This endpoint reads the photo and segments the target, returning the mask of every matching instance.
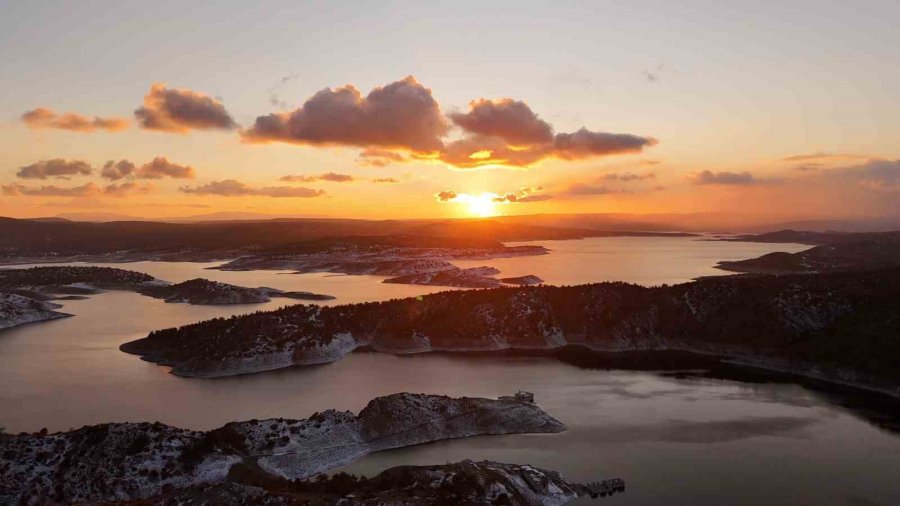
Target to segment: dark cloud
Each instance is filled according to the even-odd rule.
[[[221,102],[205,94],[185,89],[168,89],[164,83],[154,83],[144,99],[144,105],[134,112],[140,126],[145,129],[169,132],[185,133],[192,130],[231,129],[238,127]]]
[[[694,184],[701,185],[749,185],[761,182],[749,172],[729,172],[725,171],[719,172],[714,172],[706,170],[689,177]]]
[[[452,114],[451,119],[469,135],[459,140],[447,144],[440,155],[440,160],[460,168],[474,168],[489,165],[503,165],[525,167],[547,158],[553,157],[568,160],[577,160],[618,154],[635,153],[657,143],[656,139],[628,134],[617,134],[591,131],[583,128],[573,133],[554,134],[551,126],[536,115],[525,102],[506,99],[495,101],[483,99],[471,102],[469,112],[465,114]]]
[[[168,177],[175,179],[191,179],[195,177],[196,173],[195,169],[190,166],[182,165],[171,162],[165,157],[160,156],[155,158],[150,162],[138,167],[133,163],[127,160],[119,160],[118,162],[111,160],[105,163],[100,173],[101,177],[114,181],[125,178],[138,179],[161,179]]]
[[[891,160],[878,159],[871,160],[862,165],[835,170],[835,174],[838,178],[856,180],[862,187],[874,190],[883,191],[900,191],[900,159],[891,161]]]
[[[647,173],[639,174],[632,172],[625,172],[623,173],[612,173],[603,175],[600,179],[606,181],[630,182],[635,181],[653,179],[657,176],[653,173]]]
[[[400,181],[394,178],[375,178],[371,180],[373,181],[371,182],[378,183],[399,183]]]
[[[350,182],[355,180],[354,177],[348,174],[343,174],[331,172],[327,172],[319,175],[287,175],[279,178],[280,181],[289,182],[314,182],[318,181],[339,182]]]
[[[399,153],[387,150],[370,148],[359,153],[358,158],[361,165],[377,167],[383,167],[395,163],[399,163],[407,160]]]
[[[591,157],[640,152],[643,148],[655,145],[658,141],[656,139],[628,134],[618,134],[598,132],[593,132],[581,127],[581,129],[571,134],[557,134],[553,146],[553,156],[568,160],[577,160]]]
[[[87,133],[102,130],[110,132],[117,132],[127,129],[130,123],[127,119],[119,118],[88,117],[75,113],[57,113],[51,109],[42,107],[28,111],[21,116],[21,120],[29,127],[35,129],[56,129]]]
[[[101,177],[115,181],[132,175],[136,168],[134,164],[127,160],[124,159],[117,162],[112,160],[105,163],[101,171]]]
[[[571,160],[638,152],[658,142],[653,138],[634,135],[597,132],[583,128],[575,132],[554,134],[552,126],[537,115],[525,102],[507,98],[497,100],[479,99],[471,102],[467,112],[450,114],[449,118],[464,134],[462,138],[446,142],[450,124],[429,90],[411,76],[375,89],[364,97],[355,86],[348,85],[335,89],[327,88],[315,94],[295,111],[258,116],[252,127],[241,132],[242,138],[249,143],[279,142],[318,146],[354,146],[366,149],[358,155],[361,165],[380,166],[411,160],[439,160],[459,168],[471,168],[493,165],[526,167],[550,157]],[[409,157],[396,151],[410,151]]]
[[[375,88],[365,98],[352,84],[335,89],[327,88],[317,93],[296,110],[288,113],[275,113],[258,117],[252,127],[241,133],[247,142],[284,142],[298,144],[326,146],[330,145],[405,149],[424,153],[438,151],[443,145],[441,138],[447,133],[448,124],[430,90],[411,77]]]
[[[502,139],[511,146],[529,146],[550,143],[553,139],[553,129],[551,125],[539,118],[526,103],[508,98],[497,100],[482,99],[470,103],[469,111],[465,113],[454,113],[449,115],[450,119],[467,133],[485,137],[497,137]]]
[[[215,181],[208,184],[196,187],[181,187],[179,190],[185,193],[201,195],[212,195],[229,197],[252,196],[262,196],[280,198],[308,198],[321,196],[326,193],[322,190],[313,189],[302,187],[291,187],[283,186],[255,188],[236,180],[228,179],[229,180]]]
[[[31,179],[46,179],[51,177],[67,179],[71,176],[89,175],[93,172],[93,168],[86,162],[74,160],[54,159],[37,162],[20,168],[16,174],[18,178]]]
[[[193,167],[169,162],[166,157],[156,157],[150,162],[141,166],[135,173],[135,177],[139,179],[161,179],[165,177],[169,177],[177,179],[191,179],[195,177],[195,171]]]
[[[459,196],[455,191],[448,190],[446,191],[442,191],[435,194],[436,199],[441,202],[446,202],[454,200]]]

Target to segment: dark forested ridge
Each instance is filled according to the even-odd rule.
[[[882,233],[828,233],[816,235],[822,245],[796,253],[774,252],[754,259],[720,262],[718,268],[734,272],[755,273],[811,273],[845,271],[871,270],[900,267],[900,232],[886,232]],[[790,235],[776,235],[765,234],[752,237],[761,238],[757,242],[780,242],[781,238],[793,237],[798,240],[792,242],[803,242],[800,237]]]
[[[0,217],[0,258],[138,253],[177,254],[195,253],[229,255],[239,252],[273,250],[277,251],[314,248],[316,239],[353,237],[356,244],[363,244],[362,237],[383,236],[402,236],[406,239],[393,239],[407,246],[430,247],[471,247],[499,241],[514,241],[572,239],[596,236],[631,234],[656,235],[648,232],[607,232],[595,230],[511,224],[492,219],[476,220],[430,220],[277,219],[273,220],[189,223],[173,223],[128,221],[99,223],[46,220],[25,220]]]
[[[122,350],[144,355],[147,359],[176,366],[181,375],[202,375],[216,367],[219,375],[254,372],[253,366],[242,369],[231,364],[251,358],[288,353],[293,359],[281,366],[302,363],[307,354],[334,349],[337,341],[351,339],[353,346],[367,346],[387,352],[460,351],[523,348],[545,349],[576,345],[602,351],[679,349],[712,354],[799,373],[812,366],[828,372],[821,375],[844,382],[886,386],[890,391],[900,384],[900,371],[895,367],[900,359],[900,315],[895,302],[900,299],[900,268],[862,273],[834,273],[821,275],[739,276],[705,279],[679,285],[648,288],[625,283],[604,283],[566,287],[541,286],[438,293],[418,298],[331,307],[297,306],[225,319],[216,319],[179,328],[154,331],[147,338],[123,345]],[[324,361],[339,359],[349,346],[345,343]]]
[[[73,267],[63,266],[55,266],[51,267],[35,267],[24,269],[0,269],[0,289],[26,286],[41,287],[50,287],[84,283],[99,287],[106,286],[120,286],[150,282],[156,279],[148,274],[123,269],[104,267],[82,266]]]

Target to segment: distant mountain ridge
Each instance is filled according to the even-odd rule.
[[[739,233],[756,233],[787,229],[816,231],[873,232],[900,229],[900,216],[888,217],[833,219],[780,220],[767,217],[732,213],[699,212],[695,213],[653,213],[645,214],[623,213],[538,214],[494,216],[491,220],[512,225],[522,225],[599,230],[613,232],[629,231]],[[238,211],[225,211],[175,217],[151,218],[104,212],[64,213],[52,217],[31,218],[35,220],[60,219],[91,222],[128,221],[163,222],[172,223],[222,221],[251,221],[315,219],[334,220],[345,219],[326,216],[276,213],[262,213]],[[373,220],[429,223],[450,222],[464,223],[480,220],[475,218],[421,218],[415,219]]]

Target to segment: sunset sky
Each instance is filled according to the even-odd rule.
[[[96,211],[144,217],[174,217],[228,211],[290,215],[377,218],[458,217],[499,214],[736,212],[784,218],[900,216],[900,30],[900,3],[895,1],[687,2],[448,2],[444,3],[358,2],[343,4],[293,2],[115,2],[53,2],[4,4],[0,25],[0,215],[20,218]]]

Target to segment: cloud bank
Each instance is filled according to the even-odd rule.
[[[112,184],[102,187],[93,183],[87,183],[83,185],[74,187],[60,187],[53,185],[46,185],[38,187],[31,187],[19,184],[2,185],[2,194],[9,196],[31,196],[54,197],[89,197],[100,196],[123,197],[150,193],[155,188],[148,184],[141,185],[129,182],[120,184]]]
[[[279,178],[280,181],[289,182],[315,182],[319,181],[338,182],[350,182],[355,180],[354,177],[348,174],[343,174],[332,172],[328,172],[317,175],[287,175]]]
[[[182,187],[178,189],[184,193],[200,195],[210,195],[227,197],[260,196],[279,198],[308,198],[321,196],[325,194],[324,190],[301,187],[294,187],[280,186],[256,188],[239,181],[231,179],[215,181],[205,185],[194,187]]]

